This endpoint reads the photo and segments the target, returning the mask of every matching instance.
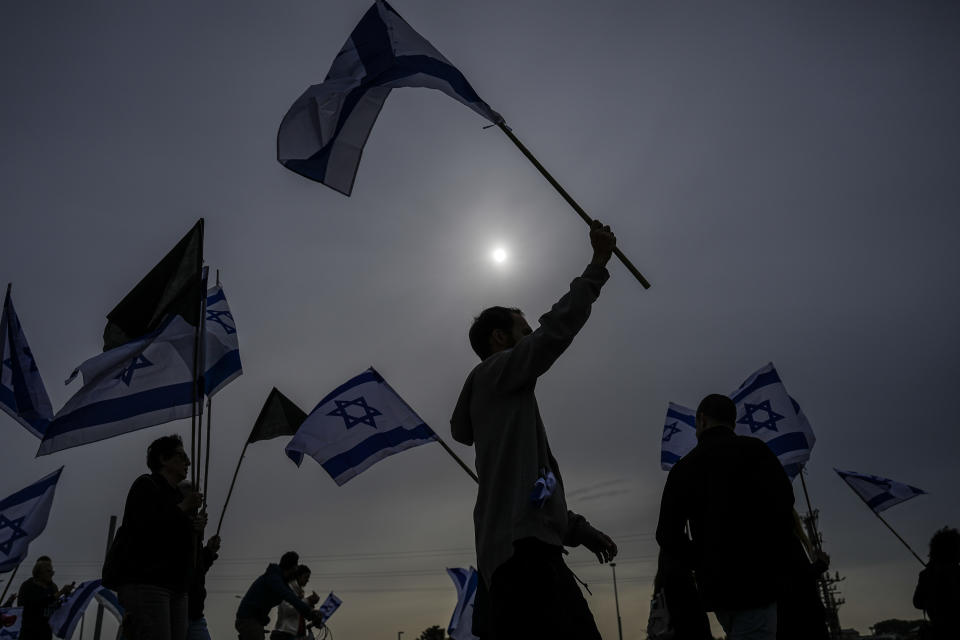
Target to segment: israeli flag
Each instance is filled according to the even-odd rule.
[[[8,608],[0,608],[0,640],[16,640],[19,638],[22,621],[22,608],[18,607],[12,607]]]
[[[193,361],[195,329],[177,314],[168,318],[157,331],[93,357],[80,365],[68,382],[79,372],[83,375],[83,386],[63,407],[48,426],[37,455],[43,455],[97,441],[136,430],[191,416],[193,399]]]
[[[668,406],[661,442],[661,467],[664,471],[671,469],[673,465],[696,446],[697,442],[695,421],[696,411],[671,402]]]
[[[50,616],[49,623],[54,636],[63,639],[71,638],[77,626],[91,601],[102,587],[100,578],[83,582],[76,587],[69,597],[62,601],[60,605]]]
[[[811,426],[800,406],[787,392],[774,366],[770,363],[753,374],[735,391],[729,394],[737,406],[737,420],[735,432],[740,435],[755,437],[763,440],[777,456],[791,480],[799,473],[810,456],[815,439]],[[661,468],[667,470],[696,446],[695,419],[696,411],[675,403],[669,403],[661,443]]]
[[[326,396],[308,416],[286,447],[286,454],[299,466],[305,453],[322,465],[338,485],[342,485],[380,460],[399,452],[436,440],[437,436],[372,367],[363,373],[349,380]]]
[[[0,319],[0,407],[35,436],[41,439],[53,415],[52,407],[36,363],[13,305],[9,285]]]
[[[0,573],[11,571],[19,565],[27,555],[29,544],[44,531],[47,523],[55,492],[63,467],[0,501]]]
[[[124,608],[120,605],[117,594],[113,591],[102,586],[94,595],[99,604],[103,606],[105,610],[111,613],[116,618],[117,622],[121,622],[124,614]]]
[[[206,396],[212,396],[242,373],[236,324],[221,286],[218,284],[207,290],[206,309],[204,322],[205,332],[205,370],[204,379]]]
[[[322,613],[322,621],[325,623],[339,607],[343,601],[332,592],[330,593],[318,610]]]
[[[875,513],[879,513],[895,505],[928,492],[918,488],[886,478],[849,471],[844,471],[834,468],[836,472],[850,487]]]
[[[457,568],[447,568],[446,571],[453,581],[457,590],[457,604],[452,615],[448,628],[448,635],[453,640],[475,640],[479,638],[472,633],[474,603],[478,581],[478,572],[471,566],[469,569]]]
[[[291,106],[280,125],[277,140],[278,161],[292,171],[322,183],[346,195],[350,195],[365,143],[381,109],[392,88],[405,87],[423,87],[439,90],[462,103],[493,123],[500,123],[503,118],[483,102],[460,71],[398,15],[386,1],[378,0],[364,15],[335,59],[323,83],[309,87]]]
[[[784,466],[803,464],[809,459],[815,438],[809,423],[796,401],[790,397],[773,364],[769,363],[749,377],[738,389],[729,395],[738,407],[736,433],[754,437],[764,441]]]

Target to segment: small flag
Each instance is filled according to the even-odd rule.
[[[448,628],[448,635],[453,640],[477,640],[477,636],[472,633],[474,603],[478,581],[478,572],[471,566],[469,569],[457,568],[447,568],[447,572],[453,581],[457,590],[457,604],[452,615]]]
[[[122,621],[124,610],[120,604],[116,593],[105,587],[101,587],[94,595],[99,604],[106,610],[112,614],[118,622]]]
[[[101,440],[132,431],[191,416],[193,400],[193,357],[195,329],[177,315],[173,315],[152,334],[103,353],[86,361],[78,368],[83,377],[83,386],[63,407],[48,426],[37,456]]]
[[[9,285],[8,287],[0,320],[0,407],[35,436],[42,438],[48,424],[53,416],[52,407],[35,360],[29,346],[24,332],[14,308]]]
[[[278,161],[290,170],[322,183],[346,195],[350,195],[365,143],[381,109],[392,88],[419,87],[436,89],[459,101],[493,123],[501,122],[502,118],[481,100],[462,73],[396,13],[386,1],[378,0],[364,15],[335,59],[323,83],[309,87],[291,106],[280,125],[277,140]]]
[[[68,639],[72,637],[75,629],[91,601],[102,587],[100,579],[81,582],[50,616],[49,623],[54,636],[63,639]]]
[[[222,288],[219,284],[207,290],[205,325],[205,372],[204,377],[206,396],[212,396],[234,379],[242,374],[236,325]]]
[[[18,607],[12,607],[8,608],[0,608],[0,640],[16,640],[19,638],[22,619],[22,608]]]
[[[201,219],[177,244],[107,315],[108,322],[104,331],[104,352],[123,345],[156,331],[169,315],[179,315],[189,324],[195,327],[199,324],[203,289],[201,275],[203,236],[203,220]]]
[[[680,459],[695,447],[697,443],[695,420],[696,411],[671,402],[669,403],[662,435],[661,446],[661,466],[662,470],[669,470]]]
[[[249,443],[270,439],[283,435],[294,435],[307,417],[306,413],[274,387],[264,404],[247,441]]]
[[[325,623],[339,607],[343,601],[332,592],[330,593],[318,610],[322,613],[323,622]]]
[[[15,569],[27,555],[29,544],[43,532],[47,523],[55,492],[63,467],[0,501],[0,574]]]
[[[875,513],[879,513],[895,505],[920,495],[927,494],[924,490],[886,478],[849,471],[834,469],[838,474],[851,488]]]
[[[286,448],[287,455],[299,466],[305,453],[319,462],[339,486],[379,461],[401,451],[437,440],[437,436],[372,367],[348,381],[327,395],[309,415]]]

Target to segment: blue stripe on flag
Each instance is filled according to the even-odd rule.
[[[872,509],[876,511],[879,506],[886,502],[890,500],[894,500],[896,496],[894,496],[888,492],[884,492],[875,496],[868,501],[867,500],[867,505]]]
[[[49,477],[25,488],[7,497],[0,502],[0,511],[39,497],[43,495],[48,490],[56,486],[63,468],[62,467]]]
[[[696,427],[695,421],[695,417],[685,413],[681,413],[671,408],[668,408],[667,417],[669,419],[676,419],[681,421],[695,429]]]
[[[239,350],[234,350],[224,355],[216,364],[207,369],[204,377],[205,381],[205,388],[208,395],[215,390],[228,378],[235,373],[241,371],[241,364],[239,354]]]
[[[681,456],[671,452],[662,450],[661,453],[661,463],[675,464],[677,462],[681,459]]]
[[[797,450],[804,450],[809,448],[806,438],[802,432],[791,432],[767,441],[767,446],[778,456]]]
[[[184,382],[107,400],[97,402],[81,407],[62,417],[55,418],[48,427],[45,440],[50,440],[57,436],[84,428],[103,425],[159,410],[169,409],[192,402],[192,382]]]
[[[732,399],[735,403],[739,404],[742,399],[761,388],[772,384],[781,383],[781,379],[775,369],[771,369],[771,371],[758,375],[750,385],[738,391]]]
[[[423,441],[435,439],[436,435],[424,422],[417,426],[410,429],[399,427],[383,432],[379,432],[369,437],[351,449],[331,458],[322,464],[325,470],[335,479],[345,472],[359,466],[373,455],[385,449],[389,449],[405,442],[419,440]]]
[[[76,617],[81,613],[80,609],[84,609],[88,604],[94,592],[101,588],[101,580],[91,580],[80,593],[72,595],[75,599],[67,616],[63,623],[58,629],[54,630],[54,635],[61,638],[66,637],[69,630],[77,622]]]
[[[342,384],[324,397],[316,406],[314,410],[338,396],[342,393],[358,385],[370,382],[382,383],[384,380],[376,371],[371,368],[355,377]]]
[[[206,303],[208,307],[226,299],[222,288],[218,288],[216,293],[207,297]]]

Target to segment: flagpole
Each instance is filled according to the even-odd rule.
[[[500,120],[496,124],[508,137],[545,178],[558,192],[582,219],[590,226],[594,221],[585,211],[567,192],[514,134],[504,121]],[[619,248],[614,246],[613,252],[630,272],[640,283],[644,289],[649,289],[651,285]]]
[[[912,548],[893,528],[882,516],[874,510],[860,494],[855,491],[854,492],[851,486],[851,489],[877,518],[882,522],[911,553],[925,568],[927,565],[922,559]]]
[[[18,563],[15,567],[11,573],[7,583],[0,598],[0,605],[2,605],[6,598],[9,588],[13,582],[14,578],[21,563]]]
[[[204,506],[206,506],[207,500],[207,495],[208,479],[210,459],[211,430],[212,400],[209,396],[207,399],[207,438],[205,459],[203,477],[203,484]]]
[[[100,640],[104,609],[103,604],[98,602],[94,630],[94,640]],[[105,554],[105,560],[109,552],[114,536],[117,519],[117,515],[110,515],[108,537]]]
[[[191,419],[191,480],[194,490],[198,490],[198,459],[200,455],[197,427],[197,403],[200,331],[203,320],[203,314],[201,308],[201,316],[198,320],[194,338],[192,394]],[[199,219],[199,250],[200,254],[198,262],[199,271],[196,276],[201,280],[201,297],[200,304],[205,303],[206,292],[202,284],[203,264],[204,218]]]
[[[437,441],[453,458],[466,472],[467,474],[479,484],[479,479],[475,472],[451,449],[439,435],[436,435]]]
[[[215,536],[219,536],[226,509],[231,497],[235,484],[239,470],[241,464],[248,446],[250,442],[248,437],[248,440],[245,444],[242,450],[226,497],[219,520]]]

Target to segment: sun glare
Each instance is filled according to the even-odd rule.
[[[505,262],[507,258],[507,253],[505,249],[501,247],[497,247],[492,251],[491,256],[494,262],[498,264],[501,264]]]

